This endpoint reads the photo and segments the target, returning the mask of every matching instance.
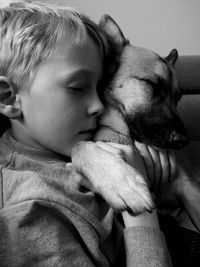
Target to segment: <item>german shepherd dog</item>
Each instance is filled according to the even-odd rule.
[[[154,147],[165,149],[179,149],[188,144],[188,138],[183,124],[176,110],[176,106],[180,97],[180,91],[178,85],[178,81],[173,67],[178,57],[178,53],[174,48],[166,58],[161,58],[158,54],[146,49],[132,46],[124,36],[119,27],[113,19],[105,14],[100,21],[99,25],[107,37],[110,47],[109,68],[106,70],[110,79],[105,90],[104,99],[106,111],[101,120],[99,129],[95,137],[95,141],[107,141],[124,144],[133,145],[134,140],[141,142]],[[130,174],[126,182],[120,168],[116,171],[117,167],[116,163],[113,163],[113,174],[110,173],[109,179],[106,175],[106,162],[110,158],[104,159],[104,164],[99,160],[104,157],[99,150],[95,147],[94,142],[81,142],[76,145],[72,151],[72,163],[78,172],[84,175],[92,185],[92,190],[100,193],[111,206],[119,211],[128,208],[134,212],[140,212],[146,209],[152,209],[152,201],[148,188],[145,187],[144,180],[130,170]],[[139,189],[138,183],[142,184]],[[121,199],[120,203],[119,195]]]

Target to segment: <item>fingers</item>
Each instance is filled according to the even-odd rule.
[[[158,151],[148,146],[148,149],[150,154],[153,161],[153,164],[152,164],[154,168],[154,177],[151,179],[153,180],[152,184],[152,188],[153,192],[158,192],[160,184],[161,177],[162,173],[162,169],[161,165],[160,156]]]
[[[149,181],[150,181],[151,189],[153,192],[158,193],[162,191],[167,187],[168,183],[174,179],[176,172],[176,159],[174,153],[170,151],[163,150],[159,150],[146,145],[135,141],[135,145],[140,152],[144,160],[144,162]]]
[[[163,191],[165,191],[170,182],[174,179],[176,171],[176,159],[174,153],[170,151],[162,150],[156,150],[150,147],[148,147],[151,154],[152,158],[154,161],[154,176],[153,191],[156,193],[160,193]]]
[[[154,178],[154,162],[148,148],[145,144],[137,142],[136,140],[135,143],[134,143],[136,147],[139,151],[140,153],[143,158],[146,171],[147,175],[148,176],[150,185],[152,185]]]
[[[169,154],[165,151],[159,151],[158,154],[160,165],[160,174],[159,181],[157,185],[156,192],[160,192],[164,190],[167,186],[169,182],[170,178],[170,165],[168,155]]]
[[[171,181],[175,178],[177,170],[177,162],[174,152],[170,151],[168,153],[169,164],[170,166],[169,181]]]

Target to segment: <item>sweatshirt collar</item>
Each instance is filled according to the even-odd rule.
[[[12,135],[11,129],[8,129],[3,135],[2,137],[3,141],[4,149],[9,150],[16,153],[23,154],[26,156],[37,159],[38,160],[48,161],[61,162],[71,162],[71,158],[48,150],[41,150],[27,146],[17,141]]]

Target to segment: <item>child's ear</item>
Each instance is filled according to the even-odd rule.
[[[20,117],[22,113],[21,108],[21,107],[18,95],[17,96],[14,92],[14,89],[12,84],[8,78],[3,76],[0,76],[0,113],[4,115],[10,119],[15,119]]]

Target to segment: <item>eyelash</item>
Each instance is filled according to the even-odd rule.
[[[67,89],[71,91],[72,92],[77,93],[81,93],[85,91],[85,88],[83,87],[68,87]]]

